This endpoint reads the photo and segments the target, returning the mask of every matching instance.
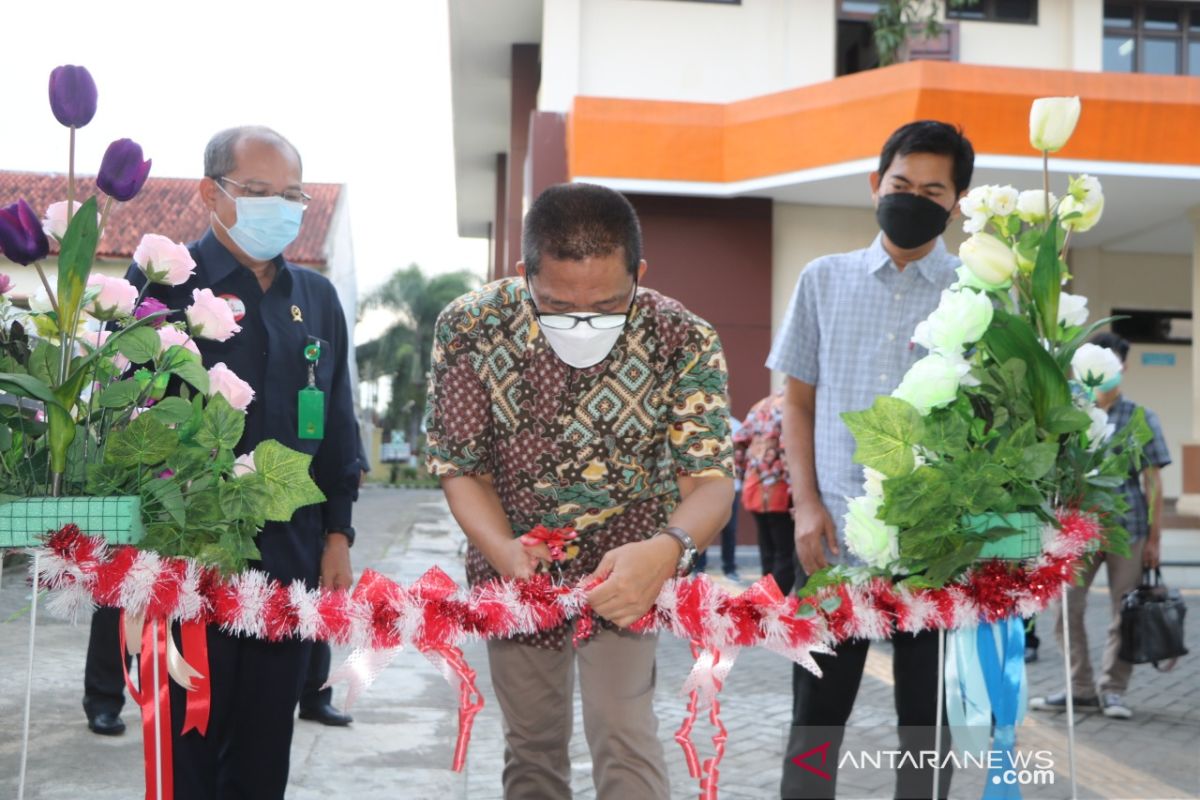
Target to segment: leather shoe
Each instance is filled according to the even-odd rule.
[[[313,721],[328,726],[346,726],[353,722],[353,718],[350,714],[339,711],[328,702],[314,707],[300,707],[299,716],[301,720]]]
[[[88,719],[88,729],[94,733],[106,736],[115,736],[123,734],[126,728],[125,724],[121,719],[118,713],[112,712],[99,712]]]

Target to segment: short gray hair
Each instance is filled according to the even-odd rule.
[[[302,161],[298,149],[285,137],[269,127],[256,125],[247,125],[222,130],[213,136],[206,146],[204,154],[204,177],[215,179],[223,177],[236,168],[234,150],[239,143],[246,139],[253,139],[286,147],[294,153],[302,172]]]

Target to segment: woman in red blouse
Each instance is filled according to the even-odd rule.
[[[791,515],[791,497],[787,465],[782,446],[782,421],[783,393],[779,391],[754,404],[742,427],[734,436],[736,469],[743,480],[742,504],[754,515],[758,529],[758,538],[763,574],[771,574],[785,595],[791,591],[796,579],[794,532],[794,522]]]

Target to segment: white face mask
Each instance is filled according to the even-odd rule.
[[[581,322],[569,330],[555,329],[540,325],[540,330],[559,359],[573,367],[582,369],[596,365],[605,359],[612,350],[624,329],[623,325],[612,329],[596,330],[586,323]],[[586,314],[578,313],[570,315],[580,318],[598,316],[598,314]]]

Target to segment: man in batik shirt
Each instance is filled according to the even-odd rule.
[[[601,621],[591,639],[572,649],[572,622],[539,634],[488,643],[491,677],[504,718],[506,748],[503,781],[506,798],[570,798],[573,685],[577,659],[593,779],[600,800],[669,798],[669,785],[653,707],[656,637],[623,630],[649,610],[665,580],[687,572],[698,548],[708,546],[729,516],[733,492],[725,361],[714,329],[668,297],[637,285],[646,271],[637,216],[624,196],[602,187],[574,183],[550,188],[535,201],[525,219],[518,276],[492,283],[455,301],[441,314],[436,329],[427,420],[427,466],[441,480],[450,508],[470,540],[466,571],[471,584],[497,578],[527,578],[551,559],[547,546],[526,547],[518,537],[537,526],[573,526],[579,536],[560,569],[566,583],[602,581],[587,597]]]

